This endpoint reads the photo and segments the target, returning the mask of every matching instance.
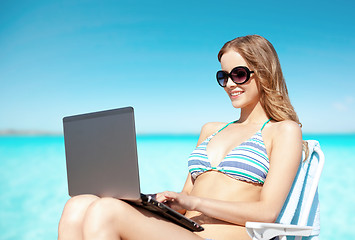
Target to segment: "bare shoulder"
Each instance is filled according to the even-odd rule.
[[[287,154],[296,155],[302,151],[302,134],[301,127],[295,122],[291,120],[283,120],[285,121],[275,122],[270,126],[270,130],[272,141],[271,152],[275,157],[275,153],[278,152],[276,155],[283,153],[285,157]]]
[[[220,128],[226,125],[228,123],[220,122],[209,122],[207,123],[202,126],[201,133],[203,132],[207,132],[212,133],[219,130],[219,128]]]
[[[274,134],[274,137],[278,138],[279,137],[281,138],[286,137],[297,136],[301,133],[302,135],[300,126],[294,121],[290,120],[283,120],[285,121],[276,122],[273,124],[272,125],[272,132],[277,134]]]
[[[204,124],[201,129],[200,136],[198,141],[198,145],[199,144],[205,140],[205,139],[211,135],[216,132],[227,124],[228,123],[218,122],[209,122],[205,124]]]

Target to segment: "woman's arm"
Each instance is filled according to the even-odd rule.
[[[246,221],[274,222],[279,214],[291,187],[299,165],[301,160],[302,152],[302,134],[300,128],[295,122],[289,121],[278,122],[273,132],[277,133],[272,138],[270,160],[270,166],[269,171],[261,192],[260,200],[253,202],[229,202],[211,199],[201,198],[190,196],[184,193],[165,192],[165,196],[168,200],[180,205],[185,209],[199,211],[211,217],[240,225],[244,225]]]

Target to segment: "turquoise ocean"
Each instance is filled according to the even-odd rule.
[[[64,204],[69,199],[67,187],[64,142],[63,136],[0,136],[0,240],[15,240],[56,239],[58,224]],[[306,134],[303,139],[314,139],[318,140],[325,154],[326,160],[319,187],[319,191],[321,206],[321,239],[355,239],[355,232],[352,228],[355,222],[355,134],[339,135],[313,134]],[[195,146],[198,139],[198,135],[139,135],[137,139],[141,187],[141,192],[150,193],[166,190],[180,191],[187,175],[187,160],[188,156]]]

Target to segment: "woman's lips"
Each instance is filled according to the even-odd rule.
[[[230,97],[233,99],[237,98],[244,92],[242,91],[232,91],[234,92],[230,92]]]

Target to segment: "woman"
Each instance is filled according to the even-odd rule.
[[[261,36],[254,35],[236,38],[223,46],[218,55],[222,70],[217,72],[217,79],[220,86],[224,88],[234,107],[241,109],[239,120],[229,123],[214,122],[205,124],[202,128],[197,147],[191,155],[188,162],[190,171],[181,193],[165,192],[157,194],[157,200],[168,204],[203,226],[205,231],[193,233],[142,209],[134,207],[118,199],[100,198],[90,195],[77,196],[69,200],[64,209],[59,226],[59,239],[178,239],[250,239],[245,230],[246,221],[272,222],[276,220],[289,191],[298,168],[302,152],[302,135],[297,116],[290,102],[277,54],[271,44]]]

